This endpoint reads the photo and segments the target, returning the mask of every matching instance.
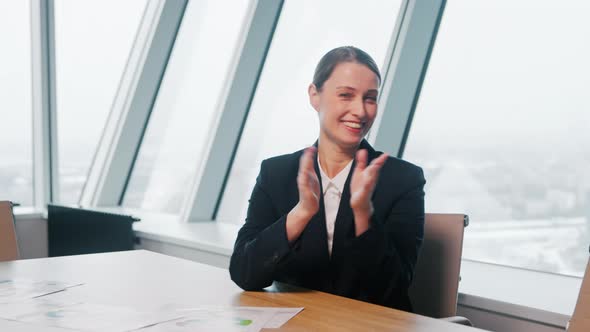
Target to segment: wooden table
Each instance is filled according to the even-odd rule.
[[[0,278],[22,278],[44,280],[55,280],[85,284],[70,289],[66,292],[50,295],[58,300],[62,294],[90,303],[127,306],[139,309],[152,310],[169,306],[226,305],[281,307],[304,307],[306,308],[280,329],[286,331],[438,331],[478,331],[476,329],[367,303],[316,291],[309,291],[278,284],[262,292],[244,292],[231,281],[228,270],[143,250],[134,251],[24,260],[0,263]]]

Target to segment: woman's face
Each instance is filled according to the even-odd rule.
[[[325,82],[321,90],[317,90],[314,84],[310,84],[309,91],[310,103],[318,113],[320,124],[320,141],[327,139],[331,142],[343,148],[356,148],[360,142],[370,129],[377,114],[377,101],[379,82],[378,76],[365,65],[353,62],[342,62],[335,67],[330,77]]]

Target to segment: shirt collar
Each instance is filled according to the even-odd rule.
[[[344,190],[344,187],[352,165],[353,160],[350,161],[334,178],[330,179],[324,172],[320,163],[319,158],[319,154],[317,158],[318,167],[320,172],[322,185],[323,189],[323,194],[325,194],[330,184],[336,187],[336,188],[341,194]]]

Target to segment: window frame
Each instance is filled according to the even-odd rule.
[[[425,1],[409,0],[400,23],[399,36],[393,42],[395,46],[384,79],[382,96],[380,100],[381,116],[374,125],[376,127],[369,140],[378,149],[401,158],[410,129],[424,79],[446,4],[446,0],[433,0]]]
[[[214,220],[218,209],[237,149],[239,142],[265,61],[283,5],[284,0],[270,0],[266,1],[257,1],[252,7],[249,24],[246,31],[241,49],[236,56],[237,62],[231,85],[225,97],[214,137],[208,147],[204,165],[201,174],[197,174],[197,179],[183,209],[182,220],[193,222]]]
[[[36,210],[41,210],[45,208],[46,204],[57,200],[59,191],[57,168],[58,162],[56,126],[55,77],[54,0],[30,0],[31,8],[31,52],[32,80],[33,158],[33,205]]]
[[[89,172],[87,181],[83,189],[80,201],[84,206],[117,206],[121,204],[143,137],[176,37],[188,0],[158,0],[148,2],[126,67],[102,136]]]

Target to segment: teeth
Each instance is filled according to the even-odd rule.
[[[344,122],[345,125],[352,128],[360,129],[363,126],[359,123],[351,122]]]

